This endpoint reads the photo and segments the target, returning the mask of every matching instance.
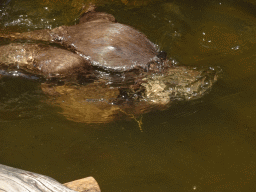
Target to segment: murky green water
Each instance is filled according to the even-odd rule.
[[[62,106],[51,105],[52,98],[44,94],[41,88],[41,79],[30,79],[10,76],[0,79],[0,163],[50,176],[63,183],[92,175],[98,182],[103,191],[141,192],[158,191],[217,191],[229,192],[240,191],[255,191],[256,185],[256,119],[256,92],[254,88],[256,81],[255,71],[256,53],[256,5],[232,1],[199,1],[195,3],[185,1],[164,1],[142,7],[138,6],[110,3],[99,7],[99,11],[106,11],[114,15],[119,22],[131,25],[144,33],[163,50],[167,52],[169,58],[176,60],[179,64],[197,66],[219,66],[223,71],[221,77],[213,87],[210,93],[199,100],[179,103],[163,111],[153,111],[143,115],[136,120],[126,117],[107,123],[90,124],[69,120],[63,114]],[[31,1],[23,1],[22,5],[17,1],[12,1],[0,12],[5,14],[0,19],[2,30],[17,31],[29,30],[37,28],[51,28],[59,25],[75,23],[77,15],[67,8],[71,4],[65,3],[55,7],[47,14],[37,10],[46,10],[47,4],[35,3],[35,7],[31,6]],[[15,23],[21,16],[26,17],[26,21],[20,19],[20,23]],[[68,10],[65,15],[61,10],[61,5]],[[138,121],[142,117],[141,132]],[[1,44],[6,44],[5,40],[1,39]]]

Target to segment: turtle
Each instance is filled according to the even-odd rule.
[[[0,69],[9,70],[15,69],[22,70],[37,75],[41,75],[47,78],[70,79],[74,80],[81,79],[85,80],[92,79],[94,84],[87,85],[86,91],[82,91],[84,96],[93,87],[97,87],[99,95],[103,95],[102,97],[97,97],[97,100],[104,100],[104,95],[109,89],[114,90],[115,94],[114,98],[109,98],[110,93],[106,98],[108,104],[123,104],[132,101],[137,101],[151,105],[166,106],[173,100],[178,99],[183,99],[188,100],[200,97],[209,90],[216,81],[218,76],[216,70],[212,68],[206,68],[199,69],[183,66],[176,66],[169,60],[164,52],[159,51],[157,46],[153,43],[142,33],[130,26],[123,24],[117,22],[113,15],[106,13],[92,11],[86,12],[77,25],[69,26],[62,26],[52,29],[45,29],[28,32],[20,33],[0,34],[1,38],[8,38],[12,40],[21,39],[30,40],[27,42],[13,42],[7,45],[0,46]],[[52,86],[44,86],[43,91],[47,93],[51,92]],[[74,89],[74,87],[64,86],[69,90]]]
[[[1,37],[15,39],[23,39],[50,42],[51,43],[59,44],[63,47],[58,47],[44,44],[14,43],[8,46],[2,46],[0,49],[2,63],[21,63],[20,67],[26,68],[30,70],[39,71],[44,75],[50,75],[55,76],[65,74],[71,70],[89,65],[98,67],[108,71],[119,72],[129,71],[136,68],[146,68],[150,62],[159,60],[158,56],[157,46],[150,41],[144,34],[127,25],[116,22],[114,17],[110,14],[99,12],[90,12],[81,17],[79,24],[72,26],[61,26],[51,30],[49,29],[38,30],[30,32],[7,34],[1,34]],[[16,52],[12,56],[12,52]]]

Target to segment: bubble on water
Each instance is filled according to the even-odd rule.
[[[232,50],[236,50],[240,49],[240,46],[238,45],[236,46],[231,48]]]

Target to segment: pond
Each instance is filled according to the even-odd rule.
[[[196,1],[185,0],[181,1],[124,1],[96,1],[97,9],[114,15],[118,22],[132,26],[143,33],[162,50],[167,52],[167,57],[178,65],[198,67],[213,67],[222,71],[218,79],[209,92],[199,99],[190,101],[180,101],[163,110],[153,109],[137,116],[121,115],[112,119],[112,109],[99,118],[89,110],[73,107],[79,105],[70,99],[72,91],[60,101],[56,98],[44,93],[42,87],[44,79],[28,74],[13,73],[0,79],[0,164],[6,165],[50,176],[62,183],[93,175],[103,192],[118,191],[126,192],[135,191],[141,192],[168,191],[223,191],[227,192],[242,191],[254,191],[256,187],[256,92],[254,88],[256,81],[256,4],[252,1],[233,1],[229,0],[215,1],[200,0]],[[50,29],[63,25],[72,25],[78,22],[79,14],[84,1],[54,1],[8,0],[1,3],[0,18],[1,32],[19,32],[46,28]],[[8,44],[9,40],[0,38],[0,45]],[[88,121],[86,115],[92,116],[98,120]]]

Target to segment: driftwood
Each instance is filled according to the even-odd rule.
[[[67,183],[63,185],[58,182],[50,177],[19,169],[3,165],[0,164],[0,192],[73,192],[77,191],[82,192],[100,192],[100,189],[96,180],[92,177],[82,179]]]
[[[70,182],[63,184],[65,186],[69,188],[78,192],[100,192],[100,189],[98,184],[94,178],[92,177],[88,177],[81,179]]]

